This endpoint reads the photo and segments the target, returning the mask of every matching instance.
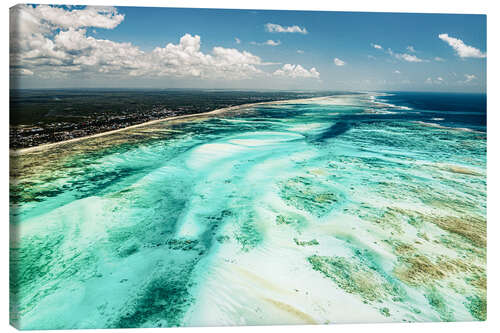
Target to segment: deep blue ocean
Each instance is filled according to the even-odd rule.
[[[408,117],[418,121],[437,123],[443,126],[451,127],[466,128],[486,132],[487,118],[486,107],[487,109],[487,99],[486,94],[470,93],[449,93],[427,92],[387,92],[388,96],[381,97],[380,99],[392,104],[410,107],[413,112],[408,112]]]

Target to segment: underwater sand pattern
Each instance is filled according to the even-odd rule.
[[[468,321],[486,319],[486,133],[422,124],[416,111],[381,102],[382,95],[363,94],[274,103],[234,109],[229,112],[153,124],[11,156],[11,322],[20,329],[39,329],[337,323],[356,322]]]

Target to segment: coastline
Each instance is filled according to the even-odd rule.
[[[184,119],[217,114],[255,106],[259,105],[288,103],[294,101],[294,102],[324,99],[334,97],[335,95],[330,96],[326,96],[307,98],[283,100],[242,104],[240,105],[221,108],[206,112],[184,115],[175,116],[153,120],[117,129],[71,139],[67,140],[44,144],[36,146],[14,150],[12,149],[9,150],[11,156],[17,156],[33,152],[45,150],[59,145],[76,142],[112,134],[127,130],[146,126],[162,122]]]

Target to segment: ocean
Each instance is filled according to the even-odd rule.
[[[10,258],[11,322],[24,329],[46,329],[287,324],[321,324],[383,322],[462,321],[486,320],[486,95],[474,94],[388,92],[351,94],[264,104],[215,115],[160,123],[11,156],[11,231]]]

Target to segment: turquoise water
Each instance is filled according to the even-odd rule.
[[[486,134],[479,125],[441,123],[445,116],[427,118],[427,111],[388,103],[389,95],[363,94],[265,104],[208,117],[156,124],[11,157],[11,322],[23,329],[239,325],[317,323],[485,320],[486,312]]]

